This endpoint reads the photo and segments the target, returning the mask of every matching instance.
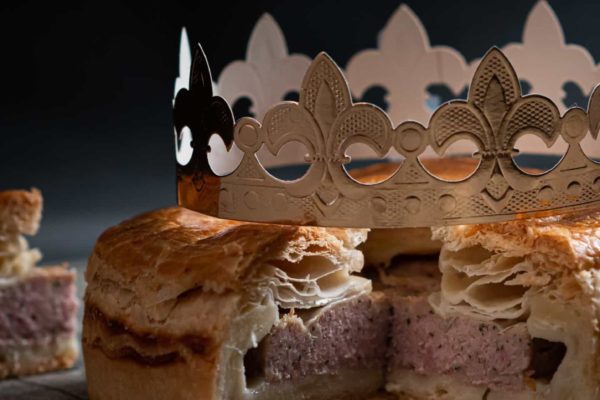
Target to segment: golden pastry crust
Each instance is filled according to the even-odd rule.
[[[252,279],[262,263],[273,259],[293,263],[305,257],[333,258],[340,262],[356,258],[358,251],[352,249],[366,238],[366,231],[268,225],[221,220],[181,208],[174,207],[150,212],[124,222],[101,235],[89,260],[86,275],[85,313],[82,341],[91,399],[123,398],[134,399],[148,399],[152,389],[145,384],[153,374],[173,391],[162,396],[154,391],[152,398],[214,398],[236,384],[233,379],[223,378],[226,357],[238,357],[245,344],[232,344],[232,335],[242,335],[234,340],[248,340],[251,335],[237,333],[250,329],[253,322],[264,329],[270,329],[269,318],[277,318],[277,309],[248,298],[258,284]],[[116,385],[108,383],[129,378],[133,385]],[[239,352],[230,349],[239,345]]]
[[[457,226],[432,229],[434,238],[444,241],[451,248],[461,248],[478,244],[491,251],[503,251],[518,255],[529,255],[547,268],[580,270],[587,269],[597,269],[600,265],[600,209],[595,209],[536,219],[525,219],[493,224],[488,224]]]
[[[115,227],[109,229],[101,235],[90,258],[86,272],[86,281],[90,284],[103,280],[110,280],[136,291],[136,295],[150,305],[174,298],[191,289],[200,288],[205,292],[222,293],[241,291],[248,274],[250,266],[277,254],[292,261],[300,259],[303,252],[332,254],[339,257],[348,243],[358,244],[365,239],[366,230],[347,230],[246,223],[214,218],[182,208],[174,207],[150,212],[126,221]]]
[[[34,235],[38,230],[41,217],[43,201],[42,196],[39,190],[34,188],[30,191],[18,190],[0,191],[0,234],[4,234],[17,235],[21,234]]]

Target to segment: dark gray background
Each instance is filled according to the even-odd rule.
[[[174,79],[177,74],[180,27],[187,26],[191,41],[201,41],[216,76],[229,61],[243,58],[250,31],[263,12],[270,12],[280,24],[287,38],[290,51],[313,55],[325,49],[342,67],[357,50],[376,46],[376,36],[400,1],[204,1],[172,2],[147,1],[138,3],[107,0],[94,2],[4,2],[0,7],[0,80],[0,189],[39,187],[45,196],[45,214],[41,232],[31,243],[41,246],[47,261],[87,256],[98,234],[105,228],[121,219],[146,210],[175,203],[173,139],[171,124],[171,103]],[[526,15],[534,4],[534,0],[488,1],[406,1],[426,26],[432,44],[452,45],[470,60],[482,56],[489,47],[520,39]],[[596,59],[600,59],[600,1],[549,1],[562,21],[568,41],[586,46]]]

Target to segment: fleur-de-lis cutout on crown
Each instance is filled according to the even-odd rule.
[[[175,79],[175,84],[174,99],[178,93],[182,89],[188,89],[191,63],[191,54],[188,36],[185,28],[182,28],[181,33],[180,39],[179,60],[179,76]]]
[[[378,49],[366,50],[357,53],[349,62],[346,69],[346,74],[353,92],[360,97],[371,86],[382,85],[388,92],[386,100],[389,106],[387,111],[394,124],[409,119],[426,123],[431,113],[427,106],[428,93],[427,88],[433,84],[447,84],[454,93],[460,92],[467,82],[468,68],[466,61],[460,53],[450,47],[440,46],[432,47],[422,23],[409,7],[403,3],[391,17],[379,35]]]
[[[433,112],[425,102],[432,100],[426,89],[435,84],[446,85],[457,96],[467,84],[480,60],[474,60],[468,65],[458,51],[446,46],[431,46],[424,26],[407,5],[400,5],[379,35],[378,48],[361,51],[351,58],[346,70],[352,91],[360,99],[370,87],[380,85],[387,93],[385,100],[390,117],[395,124],[407,119],[426,122]],[[521,78],[532,86],[532,91],[546,94],[557,106],[560,113],[565,112],[566,90],[566,83],[572,83],[586,95],[600,78],[600,69],[586,48],[573,44],[567,44],[559,20],[546,0],[539,0],[528,15],[521,43],[509,43],[503,49]],[[261,120],[268,108],[284,98],[287,93],[298,89],[304,72],[310,62],[308,57],[298,54],[289,55],[283,33],[272,17],[265,13],[258,21],[249,42],[245,61],[236,61],[226,67],[220,78],[221,94],[232,104],[245,95],[253,101],[252,112]],[[301,149],[286,148],[276,158],[264,151],[259,154],[260,159],[269,166],[286,164],[291,159],[297,160]],[[587,153],[600,158],[600,145],[587,136],[584,141]],[[527,137],[518,144],[526,152],[539,152],[538,142]],[[566,144],[560,141],[550,149],[542,149],[546,154],[566,152]],[[354,154],[362,157],[372,155],[362,149]],[[467,150],[457,145],[455,152]]]
[[[585,94],[590,93],[595,84],[600,81],[600,69],[587,49],[579,45],[566,43],[562,27],[556,15],[550,6],[545,0],[537,2],[529,14],[524,27],[522,43],[515,43],[509,44],[503,48],[504,55],[509,58],[520,77],[530,83],[533,92],[543,93],[557,105],[560,112],[564,112],[567,108],[564,102],[565,94],[563,86],[568,81],[575,82]]]
[[[561,120],[557,107],[547,98],[537,95],[522,96],[519,81],[514,70],[502,52],[495,48],[487,53],[478,66],[470,86],[467,101],[454,101],[440,107],[431,118],[429,130],[432,136],[431,144],[434,150],[441,154],[454,142],[461,139],[470,139],[477,145],[482,162],[479,171],[489,171],[489,179],[482,193],[487,204],[497,211],[502,210],[510,200],[514,189],[529,190],[537,183],[536,178],[522,173],[515,166],[513,159],[517,139],[527,133],[540,137],[549,148],[560,135]],[[585,125],[585,117],[574,111],[569,114],[569,119],[580,118]]]
[[[219,92],[233,107],[240,98],[246,97],[251,100],[250,112],[259,120],[263,118],[266,111],[275,104],[285,99],[286,95],[299,91],[301,80],[311,61],[309,57],[299,54],[289,54],[285,37],[275,19],[269,14],[265,12],[257,22],[253,30],[248,43],[245,61],[233,61],[221,73],[218,80]],[[302,147],[293,145],[288,147],[276,156],[264,150],[259,151],[259,158],[268,166],[286,164],[286,160],[301,158],[304,151]]]
[[[240,118],[233,129],[233,142],[244,153],[240,164],[230,175],[216,176],[207,162],[208,141],[212,133],[218,133],[231,147],[232,115],[226,101],[212,94],[209,69],[201,49],[196,52],[190,78],[190,90],[182,89],[175,100],[175,127],[177,136],[187,127],[191,132],[194,151],[189,163],[178,166],[178,196],[181,205],[218,217],[253,221],[347,227],[416,227],[493,222],[542,215],[600,205],[600,167],[583,153],[580,144],[589,131],[596,138],[600,129],[600,89],[594,90],[586,112],[574,107],[561,116],[556,105],[548,98],[538,95],[522,95],[517,75],[508,60],[500,50],[493,48],[482,59],[472,79],[467,100],[455,100],[439,107],[432,116],[427,127],[413,121],[404,121],[394,128],[387,114],[376,106],[368,103],[353,103],[345,77],[336,64],[324,52],[318,55],[308,69],[302,83],[298,102],[282,102],[266,112],[262,123],[251,117]],[[443,156],[452,143],[463,138],[474,143],[481,162],[473,174],[458,182],[446,181],[429,173],[418,158],[428,146]],[[383,182],[364,184],[352,179],[344,168],[350,160],[345,151],[354,143],[366,144],[382,158],[392,147],[406,158],[395,174]],[[540,175],[531,175],[517,166],[513,158],[517,140],[525,134],[534,134],[550,147],[560,136],[569,147],[557,167]],[[289,142],[302,142],[308,150],[309,170],[302,178],[292,181],[282,181],[269,174],[257,159],[257,152],[264,147],[274,155]]]
[[[219,177],[213,173],[208,163],[209,141],[212,134],[218,134],[229,149],[232,145],[234,121],[232,112],[227,102],[221,97],[213,95],[212,78],[209,66],[202,47],[198,44],[192,61],[189,82],[189,89],[184,88],[180,89],[175,98],[173,109],[177,162],[177,175],[179,180],[188,179],[195,190],[186,190],[185,193],[179,191],[179,197],[189,197],[189,201],[210,201],[219,190]],[[191,148],[192,152],[188,162],[184,164],[180,162],[179,153],[183,134],[187,131],[192,141],[188,143]],[[216,202],[215,204],[206,207],[216,207]]]
[[[191,66],[192,56],[189,40],[186,28],[184,26],[181,31],[180,39],[179,58],[179,76],[176,78],[174,88],[174,98],[181,89],[189,89],[190,70]],[[217,93],[217,84],[212,80],[212,88],[213,92]]]
[[[547,98],[537,95],[522,96],[519,81],[515,72],[503,53],[495,48],[487,53],[476,70],[470,87],[467,101],[452,101],[440,107],[432,116],[429,128],[433,135],[433,149],[440,153],[454,141],[464,138],[470,138],[475,142],[484,158],[489,156],[502,157],[510,157],[513,150],[513,146],[519,135],[525,132],[536,134],[550,147],[558,136],[557,125],[560,119],[557,107]]]
[[[246,153],[242,165],[250,161],[253,166],[258,166],[254,153],[264,144],[272,154],[277,154],[284,145],[291,142],[302,142],[308,150],[307,160],[311,165],[307,173],[300,181],[280,182],[291,194],[299,196],[312,194],[316,204],[323,213],[332,214],[340,204],[341,196],[352,196],[352,189],[335,184],[346,177],[343,165],[351,160],[344,154],[347,147],[354,143],[363,143],[369,146],[382,158],[391,146],[391,123],[383,111],[373,105],[365,103],[353,104],[347,83],[340,69],[328,55],[321,53],[315,59],[307,71],[302,84],[298,102],[284,102],[274,107],[265,114],[262,124],[252,118],[241,118],[236,125],[235,143]],[[374,126],[378,127],[378,134],[374,135],[372,130]]]
[[[257,119],[261,119],[269,108],[284,99],[285,95],[291,91],[298,91],[303,76],[311,61],[307,56],[298,54],[289,54],[284,35],[274,18],[269,14],[264,14],[258,21],[251,34],[247,49],[245,61],[234,61],[223,70],[218,79],[219,93],[232,105],[240,98],[246,96],[252,100],[252,106],[251,111]]]

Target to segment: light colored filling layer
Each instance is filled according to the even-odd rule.
[[[546,284],[549,278],[545,276],[537,276],[531,263],[523,257],[519,257],[498,253],[493,253],[479,246],[474,246],[458,250],[452,250],[444,247],[440,255],[439,264],[442,275],[440,292],[435,294],[431,297],[432,305],[440,315],[448,316],[455,313],[469,316],[480,319],[515,319],[525,316],[528,311],[526,292],[534,284]]]
[[[292,308],[300,308],[304,309],[322,306],[338,300],[371,290],[371,283],[368,279],[351,275],[353,271],[351,267],[346,264],[339,264],[326,257],[319,255],[307,256],[295,263],[282,260],[275,260],[260,267],[256,279],[261,286],[266,286],[273,294],[275,301],[279,307],[287,309]]]

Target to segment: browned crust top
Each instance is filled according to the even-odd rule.
[[[508,252],[525,255],[544,263],[548,267],[556,267],[562,269],[597,269],[600,265],[600,209],[596,208],[588,210],[541,218],[523,219],[499,223],[458,226],[434,229],[434,237],[440,239],[454,247],[464,247],[479,244],[492,251]]]
[[[101,274],[109,270],[117,271],[120,279],[127,281],[140,278],[141,271],[146,276],[171,282],[193,278],[198,283],[216,288],[217,292],[228,289],[238,289],[249,265],[256,260],[278,252],[294,243],[317,241],[334,254],[340,251],[340,240],[345,241],[351,230],[317,228],[249,223],[219,219],[178,207],[172,207],[149,212],[133,218],[105,231],[98,240],[88,266],[86,277],[89,283],[100,269]]]
[[[32,235],[36,233],[38,229],[42,211],[43,201],[41,192],[34,188],[30,191],[22,190],[14,190],[0,191],[0,234],[4,233],[13,234],[25,234]]]

